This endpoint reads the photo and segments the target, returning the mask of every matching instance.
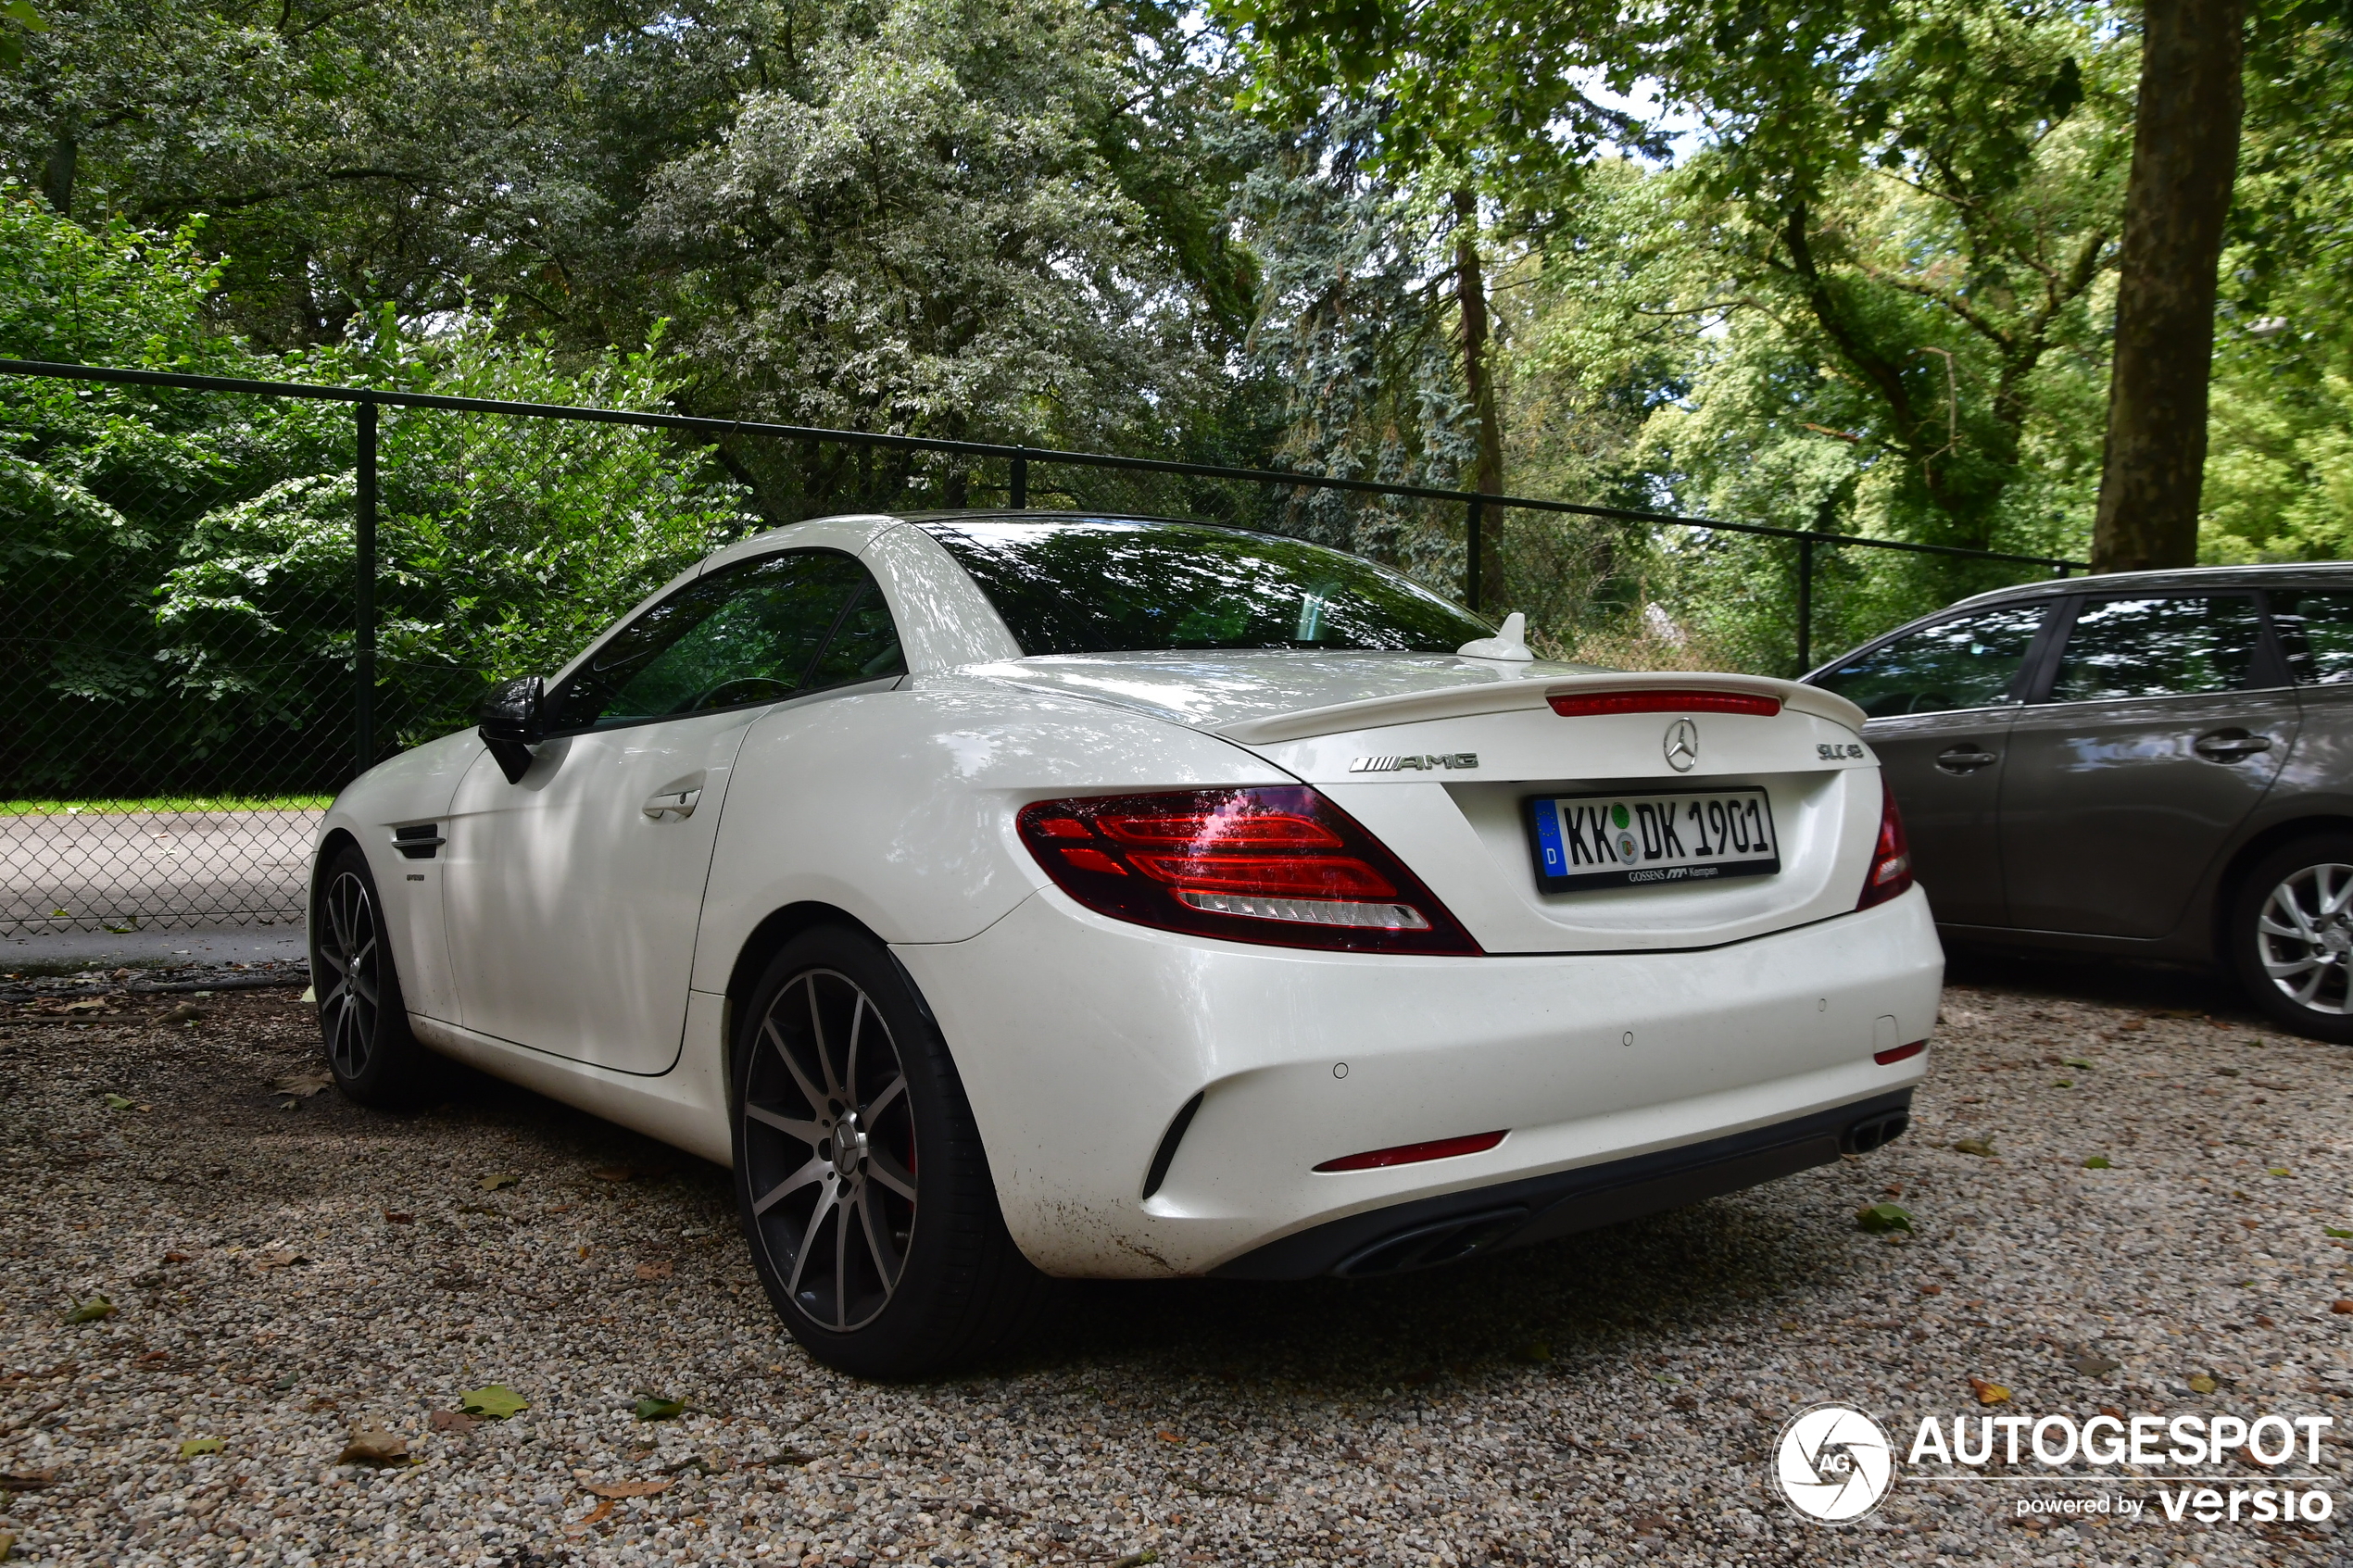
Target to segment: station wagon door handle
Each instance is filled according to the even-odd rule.
[[[672,815],[681,819],[691,817],[699,799],[700,787],[663,791],[648,798],[642,809],[647,817],[657,820]]]
[[[2233,762],[2271,749],[2272,741],[2267,736],[2250,734],[2244,730],[2229,729],[2203,734],[2193,743],[2193,750],[2207,759],[2222,763]]]
[[[1975,743],[1961,743],[1947,748],[1936,757],[1935,765],[1939,770],[1954,774],[1966,774],[1998,761],[1997,754],[1982,748]]]

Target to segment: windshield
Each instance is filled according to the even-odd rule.
[[[984,589],[1026,655],[1077,654],[1182,649],[1316,649],[1452,653],[1466,642],[1492,635],[1491,626],[1398,574],[1353,556],[1306,543],[1198,524],[1114,520],[1058,519],[1035,521],[965,520],[924,524]]]

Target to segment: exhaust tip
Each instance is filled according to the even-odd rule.
[[[1908,1130],[1909,1117],[1906,1111],[1896,1111],[1858,1121],[1849,1127],[1842,1140],[1843,1152],[1856,1154],[1869,1153],[1892,1142]]]

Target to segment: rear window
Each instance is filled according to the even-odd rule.
[[[1466,642],[1492,635],[1491,626],[1398,574],[1355,557],[1306,543],[1197,524],[1084,519],[1015,522],[981,521],[925,525],[986,592],[1026,655],[1079,654],[1182,649],[1329,649],[1452,653]]]

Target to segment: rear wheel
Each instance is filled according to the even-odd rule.
[[[381,899],[364,857],[356,847],[346,845],[328,860],[310,932],[311,967],[321,1028],[330,1069],[338,1087],[349,1098],[367,1106],[392,1107],[412,1102],[425,1088],[426,1056],[410,1031],[396,970],[385,935]]]
[[[794,1336],[820,1361],[854,1375],[894,1380],[950,1370],[985,1356],[1021,1331],[1042,1302],[1046,1283],[1018,1252],[1005,1228],[970,1108],[944,1043],[887,950],[854,932],[826,927],[797,936],[773,960],[742,1016],[734,1044],[735,1170],[742,1221],[763,1286]]]
[[[2256,1004],[2282,1027],[2314,1038],[2353,1044],[2353,834],[2324,834],[2300,840],[2275,850],[2253,867],[2237,894],[2229,920],[2233,957],[2241,979]]]

